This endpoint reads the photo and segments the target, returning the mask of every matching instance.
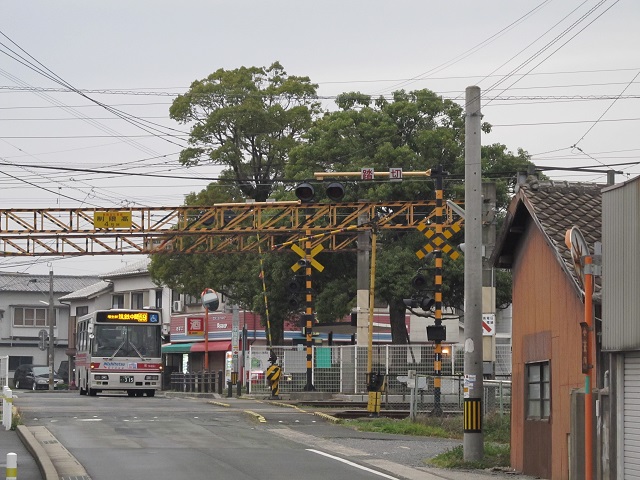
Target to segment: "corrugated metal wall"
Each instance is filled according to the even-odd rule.
[[[602,349],[610,351],[631,350],[640,349],[640,180],[637,178],[631,181],[603,190],[602,210],[603,268],[603,289],[602,293],[603,303],[603,326]]]

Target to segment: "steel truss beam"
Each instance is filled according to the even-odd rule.
[[[232,203],[198,207],[137,207],[124,209],[112,208],[84,208],[0,209],[0,256],[64,256],[130,254],[248,252],[258,251],[258,245],[265,251],[286,242],[293,241],[309,233],[316,234],[345,229],[349,230],[316,239],[313,245],[323,243],[325,250],[331,251],[355,249],[358,219],[364,213],[371,219],[376,218],[380,233],[415,229],[421,223],[432,223],[435,219],[435,201],[360,202],[329,204],[303,204],[295,202]],[[96,228],[94,219],[105,213],[128,214],[130,225],[125,228]],[[453,224],[453,211],[447,208],[444,215],[446,224]]]

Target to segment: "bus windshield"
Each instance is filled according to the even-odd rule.
[[[93,344],[93,354],[99,356],[112,358],[119,357],[138,357],[142,359],[160,357],[161,341],[159,328],[155,325],[96,325],[95,330],[95,338]]]

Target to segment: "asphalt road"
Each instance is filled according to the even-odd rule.
[[[214,477],[244,480],[271,478],[304,478],[310,480],[325,480],[329,478],[349,478],[354,480],[380,478],[400,478],[394,472],[373,466],[362,459],[373,443],[382,458],[398,459],[400,455],[419,450],[414,439],[386,439],[373,435],[368,438],[303,411],[252,400],[234,400],[233,404],[212,404],[200,399],[130,397],[111,394],[94,397],[80,396],[76,393],[37,393],[23,392],[17,402],[28,427],[45,426],[82,465],[93,480],[111,480],[115,478],[133,478],[144,480],[176,478],[207,479]],[[436,441],[438,450],[446,449],[446,441]],[[420,457],[426,454],[420,446]]]

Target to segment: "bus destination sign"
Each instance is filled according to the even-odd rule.
[[[159,313],[151,311],[98,311],[96,314],[96,322],[112,322],[135,323],[160,323]]]

